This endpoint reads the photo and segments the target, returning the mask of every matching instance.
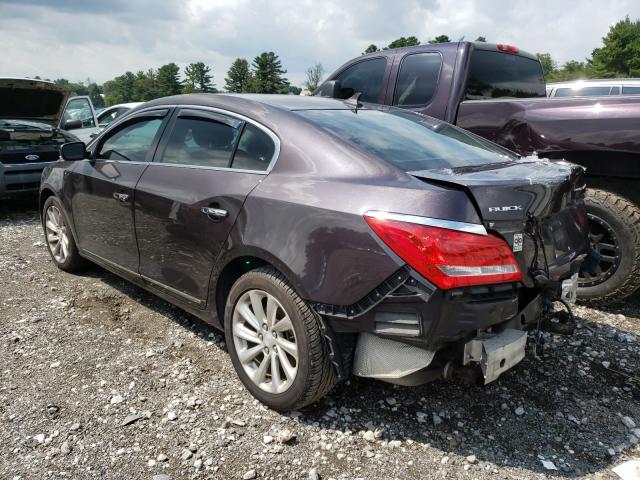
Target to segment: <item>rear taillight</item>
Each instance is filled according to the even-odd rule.
[[[506,53],[517,54],[519,53],[519,49],[516,47],[511,45],[503,44],[497,44],[497,48],[501,51]]]
[[[518,281],[522,281],[522,274],[508,244],[496,236],[487,234],[483,235],[385,218],[379,215],[365,214],[365,220],[382,241],[393,250],[396,254],[427,279],[442,289]]]

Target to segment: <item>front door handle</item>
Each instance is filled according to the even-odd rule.
[[[211,218],[221,219],[227,217],[228,213],[226,210],[217,208],[207,207],[202,207],[201,212]]]
[[[113,195],[113,197],[117,200],[121,202],[127,202],[129,198],[129,195],[125,193],[117,192],[116,191]]]

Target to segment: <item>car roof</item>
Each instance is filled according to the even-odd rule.
[[[326,97],[289,95],[277,94],[232,94],[224,93],[220,94],[202,93],[196,93],[166,97],[148,102],[145,106],[154,106],[184,104],[194,104],[213,107],[221,107],[228,104],[230,100],[239,107],[244,105],[248,107],[252,106],[263,105],[287,111],[304,110],[320,110],[337,109],[344,110],[352,108],[345,104],[343,100]]]
[[[640,85],[640,78],[609,78],[607,79],[589,79],[547,83],[547,87],[557,88],[558,87],[573,87],[585,85],[593,86],[606,85],[619,85],[623,84],[628,85]]]

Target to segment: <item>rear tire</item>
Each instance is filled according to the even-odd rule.
[[[225,333],[227,346],[232,362],[241,381],[253,396],[268,407],[278,411],[287,411],[300,408],[315,402],[327,394],[336,383],[335,372],[329,358],[329,352],[323,337],[317,316],[297,294],[282,274],[269,266],[248,272],[240,277],[232,287],[227,299],[225,309]]]
[[[578,299],[583,302],[594,305],[606,305],[623,301],[640,289],[640,222],[640,208],[621,196],[605,190],[588,189],[585,200],[590,222],[590,231],[595,250],[608,259],[600,263],[599,267],[601,274],[581,271],[579,280]]]
[[[45,237],[45,241],[50,255],[56,266],[62,270],[69,272],[79,271],[88,265],[88,261],[80,256],[71,230],[69,222],[61,202],[54,196],[50,196],[46,200],[43,206],[41,217]]]

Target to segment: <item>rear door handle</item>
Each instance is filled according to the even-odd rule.
[[[211,218],[221,219],[227,217],[228,213],[226,210],[217,208],[207,207],[202,207],[201,212]]]
[[[129,195],[125,193],[117,192],[116,191],[113,195],[113,197],[117,200],[121,202],[127,202],[129,198]]]

